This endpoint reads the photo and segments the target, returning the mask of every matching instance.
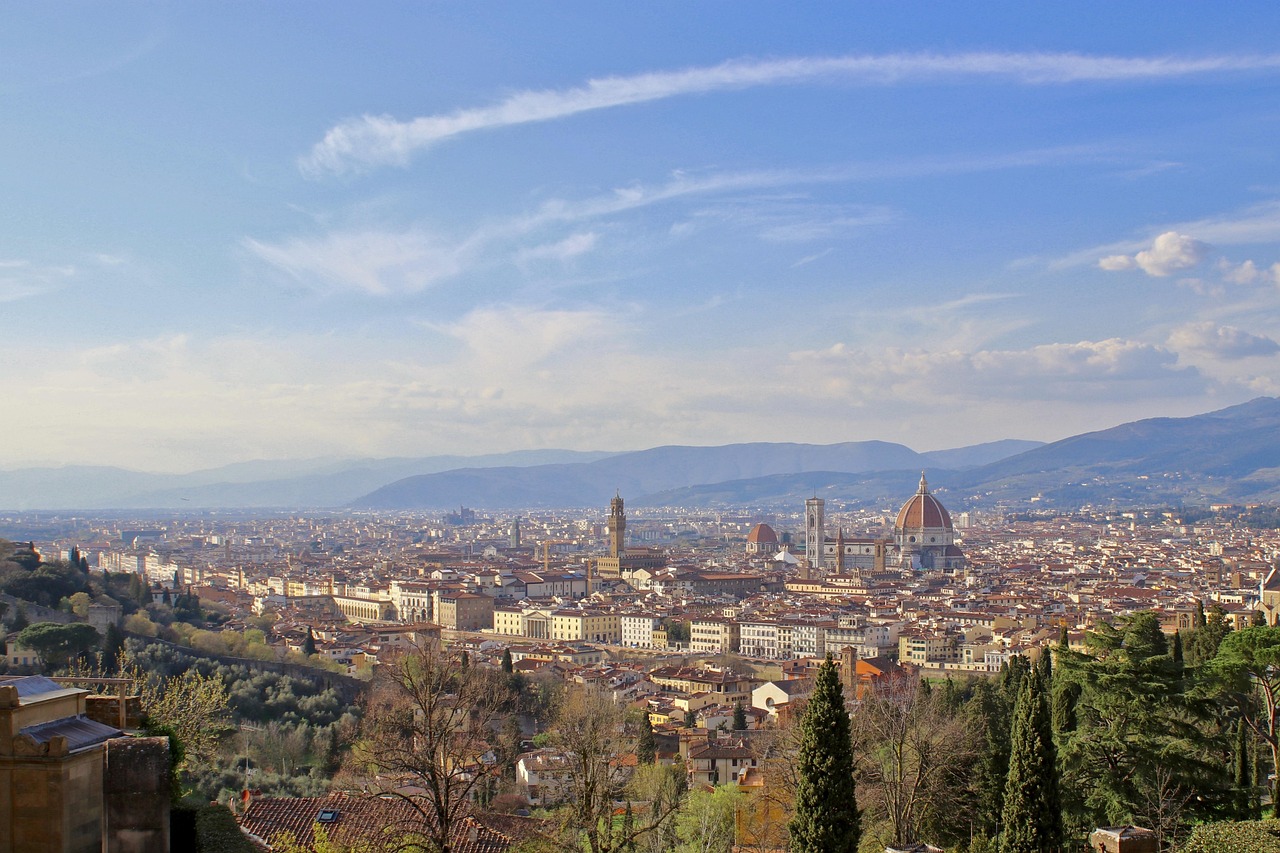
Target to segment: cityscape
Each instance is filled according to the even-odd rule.
[[[1177,0],[1106,4],[645,3],[102,4],[16,4],[0,11],[0,400],[0,853],[1280,853],[1280,111],[1280,9],[1259,0],[1215,8]]]

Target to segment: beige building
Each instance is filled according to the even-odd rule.
[[[479,593],[463,592],[442,592],[436,596],[436,622],[444,628],[453,630],[474,631],[493,629],[494,624],[494,603],[491,597]]]
[[[690,622],[690,651],[696,654],[711,654],[734,653],[738,652],[740,641],[740,629],[738,624],[729,618],[708,616],[694,619]]]

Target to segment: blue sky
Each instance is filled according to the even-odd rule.
[[[1141,417],[1186,415],[1280,392],[1280,10],[1272,3],[892,4],[888,3],[428,3],[7,4],[0,14],[0,392],[8,406],[0,467],[91,462],[173,472],[250,459],[492,452],[537,447],[620,450],[683,442],[895,440],[922,451],[1011,437],[1051,440]]]

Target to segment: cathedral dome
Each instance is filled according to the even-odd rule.
[[[951,530],[953,526],[949,514],[945,508],[928,490],[927,482],[922,472],[918,491],[902,507],[898,514],[895,526],[898,531],[930,529],[942,529]]]
[[[763,523],[759,523],[748,533],[747,542],[750,544],[762,545],[769,544],[777,544],[779,540],[776,533],[770,525]]]

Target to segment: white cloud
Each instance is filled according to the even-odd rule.
[[[523,306],[505,305],[476,309],[453,324],[431,326],[455,338],[487,364],[503,364],[509,368],[519,365],[527,366],[570,351],[592,350],[603,340],[618,340],[623,328],[614,317],[599,310],[555,310]]]
[[[422,230],[390,231],[365,230],[333,232],[316,238],[295,238],[275,245],[247,238],[242,242],[252,253],[301,283],[309,285],[317,282],[333,290],[353,290],[372,295],[397,295],[417,292],[463,271],[466,245],[452,245]]]
[[[989,400],[1120,401],[1136,396],[1180,396],[1202,392],[1206,383],[1195,369],[1178,365],[1176,354],[1162,347],[1121,339],[1046,344],[1019,350],[901,350],[867,351],[842,345],[828,350],[794,353],[793,361],[826,374],[829,386],[850,393],[866,393],[855,389],[871,389],[871,394],[929,402],[948,403]]]
[[[1225,259],[1220,259],[1218,266],[1224,280],[1229,283],[1240,285],[1251,285],[1263,283],[1280,285],[1280,263],[1276,263],[1266,269],[1261,269],[1251,260],[1247,260],[1239,264],[1235,264]]]
[[[1280,344],[1268,337],[1252,334],[1232,326],[1219,325],[1210,320],[1184,325],[1174,330],[1169,339],[1169,346],[1175,350],[1185,350],[1219,359],[1230,360],[1273,355],[1280,351]]]
[[[1175,231],[1166,231],[1156,237],[1149,248],[1141,250],[1132,256],[1124,255],[1105,256],[1098,261],[1098,266],[1104,270],[1113,271],[1128,270],[1137,268],[1154,277],[1166,277],[1176,272],[1196,266],[1203,260],[1208,248],[1203,242]]]
[[[1004,79],[1024,85],[1066,84],[1078,82],[1156,80],[1228,72],[1280,69],[1280,56],[1214,56],[1194,59],[1172,57],[1130,58],[1058,53],[964,53],[960,54],[901,54],[769,60],[733,60],[715,66],[592,79],[582,86],[561,90],[529,90],[515,93],[495,104],[401,121],[386,115],[351,118],[331,128],[298,165],[307,175],[340,174],[380,166],[405,166],[414,152],[432,144],[473,131],[557,119],[584,112],[693,94],[830,79],[847,80],[866,85],[890,85],[906,81],[967,78]]]
[[[598,236],[595,232],[583,232],[572,234],[557,242],[535,246],[519,250],[516,254],[516,261],[519,265],[535,261],[553,261],[564,262],[588,253],[596,246]]]

